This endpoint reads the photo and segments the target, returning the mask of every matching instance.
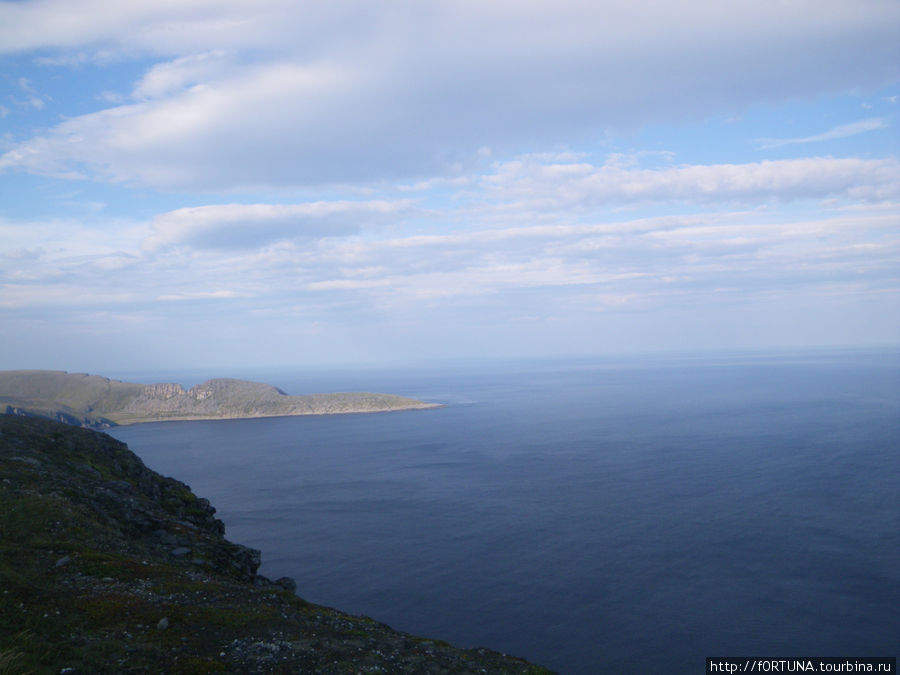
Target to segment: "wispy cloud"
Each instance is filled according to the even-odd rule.
[[[213,291],[198,291],[186,293],[176,293],[160,295],[157,299],[164,302],[175,301],[208,300],[216,300],[231,299],[245,297],[251,297],[246,293],[240,293],[229,290],[217,290]]]
[[[895,159],[877,160],[823,158],[819,157],[734,164],[685,165],[646,170],[633,165],[623,166],[618,158],[599,166],[589,163],[545,163],[526,156],[513,161],[498,164],[494,172],[483,177],[481,186],[497,209],[507,209],[511,203],[516,210],[523,211],[526,206],[534,212],[613,205],[680,202],[695,204],[734,202],[761,204],[770,201],[851,197],[856,199],[877,200],[900,197],[900,166]]]
[[[45,101],[39,92],[35,89],[27,78],[21,77],[17,80],[18,87],[27,97],[23,100],[13,96],[8,97],[14,104],[22,108],[29,108],[38,110],[42,110],[45,106]]]
[[[771,313],[852,296],[841,322],[870,340],[898,325],[900,164],[892,146],[874,149],[866,141],[888,135],[900,68],[895,52],[900,3],[888,0],[794,0],[777,4],[732,0],[725,5],[677,0],[529,0],[518,2],[334,0],[326,4],[283,0],[79,0],[0,0],[0,57],[8,69],[0,163],[4,215],[0,222],[0,354],[10,362],[39,348],[58,361],[84,329],[83,353],[104,354],[95,338],[105,333],[114,351],[206,360],[213,348],[227,359],[295,360],[299,353],[343,358],[348,348],[456,352],[467,338],[475,353],[492,340],[500,354],[527,338],[541,352],[563,343],[591,352],[607,335],[667,348],[671,332],[662,317],[681,313],[686,336],[713,341],[725,306],[743,331],[746,307],[756,301],[763,326]],[[759,133],[759,123],[785,110],[798,126]],[[757,160],[755,149],[797,148],[792,159]],[[827,332],[811,314],[789,320],[808,333]],[[825,130],[837,112],[851,109],[862,119]],[[78,182],[77,195],[64,197],[48,176]],[[848,139],[831,157],[825,142]]]
[[[478,151],[489,147],[496,157],[507,157],[523,148],[579,143],[613,129],[630,131],[641,124],[737,111],[757,101],[812,96],[822,93],[822,72],[829,72],[828,92],[864,85],[877,86],[896,76],[896,3],[833,3],[823,12],[815,0],[781,3],[775,9],[752,0],[732,0],[727,11],[708,11],[706,4],[658,0],[649,16],[642,5],[571,0],[532,0],[517,10],[509,4],[443,0],[417,12],[400,0],[377,3],[347,0],[320,5],[269,0],[256,2],[189,0],[179,3],[84,1],[76,7],[62,0],[0,4],[0,49],[112,50],[120,55],[147,54],[154,60],[131,89],[137,103],[71,116],[53,127],[19,140],[0,160],[1,168],[175,190],[225,190],[401,180],[411,182],[455,175],[461,162],[472,166],[484,158]],[[859,133],[855,127],[829,133]]]
[[[770,149],[788,145],[821,142],[845,138],[875,130],[889,127],[887,119],[880,117],[873,117],[834,127],[822,133],[810,136],[793,138],[759,138],[754,141],[759,149]]]
[[[156,216],[151,225],[152,233],[142,241],[141,247],[146,251],[154,251],[163,247],[182,244],[200,248],[223,249],[239,249],[254,248],[282,240],[292,240],[339,236],[355,233],[366,227],[397,219],[412,206],[407,200],[358,202],[348,201],[327,201],[297,204],[230,204],[183,208]]]
[[[155,65],[144,75],[134,88],[133,95],[136,99],[158,98],[208,81],[221,76],[226,69],[234,65],[228,58],[228,54],[223,49],[186,56],[172,61]]]

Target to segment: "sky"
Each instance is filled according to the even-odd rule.
[[[379,363],[479,358],[900,345],[900,4],[894,0],[536,0],[333,1],[264,0],[0,0],[0,368],[90,370]]]

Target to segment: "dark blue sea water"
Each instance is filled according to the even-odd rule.
[[[565,673],[702,672],[706,655],[897,655],[900,635],[900,353],[846,352],[732,357],[448,364],[414,369],[300,372],[294,369],[162,376],[188,385],[214,374],[265,380],[291,393],[364,389],[400,393],[447,404],[442,409],[368,415],[149,424],[113,429],[150,467],[183,480],[218,507],[230,539],[263,550],[263,575],[295,577],[302,598],[381,620],[400,630],[519,655]]]

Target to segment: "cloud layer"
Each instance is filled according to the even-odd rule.
[[[63,176],[84,175],[104,180],[169,189],[226,189],[372,181],[452,173],[486,146],[498,152],[550,143],[575,143],[599,139],[604,130],[740,110],[752,102],[810,96],[891,82],[900,74],[896,35],[900,22],[900,6],[888,0],[779,3],[774,6],[743,0],[723,6],[707,3],[659,2],[650,13],[642,4],[564,2],[484,3],[450,0],[413,7],[403,2],[286,3],[279,0],[256,2],[115,3],[94,1],[76,8],[60,0],[0,4],[0,44],[11,50],[52,48],[161,57],[131,90],[132,102],[67,119],[45,133],[22,139],[0,158],[0,168]]]
[[[120,353],[127,364],[157,353],[157,359],[284,362],[306,357],[545,353],[672,347],[900,341],[900,164],[896,155],[897,89],[900,78],[900,4],[893,0],[797,0],[776,3],[734,2],[533,0],[405,2],[260,0],[0,1],[0,58],[7,67],[9,91],[0,101],[0,345],[11,367],[79,367],[69,362],[25,361],[19,355],[85,353]]]
[[[159,215],[151,222],[152,233],[142,241],[142,248],[151,252],[163,247],[183,244],[201,248],[226,249],[241,249],[252,248],[281,240],[303,240],[346,235],[396,218],[409,208],[409,202],[360,202],[331,201],[301,204],[232,204],[185,208]]]
[[[481,305],[490,296],[540,297],[543,289],[556,289],[541,311],[553,314],[555,304],[594,311],[633,306],[643,308],[721,293],[740,292],[745,296],[803,285],[817,293],[827,288],[893,289],[898,283],[895,261],[900,249],[895,205],[900,198],[900,168],[895,160],[807,159],[733,165],[678,166],[647,171],[614,156],[601,166],[526,156],[463,183],[442,206],[424,206],[429,194],[396,199],[289,203],[221,204],[175,209],[119,232],[118,240],[86,240],[83,226],[49,250],[44,244],[53,224],[35,224],[28,231],[9,223],[9,241],[19,240],[5,252],[6,307],[67,304],[57,292],[59,283],[81,286],[85,303],[101,305],[180,300],[248,301],[264,307],[285,302],[322,306],[322,319],[335,307],[352,306],[363,312],[412,313],[437,301]],[[610,210],[609,206],[652,206],[674,202],[691,207],[686,213],[644,217]],[[775,207],[814,198],[832,206],[816,216],[789,220]],[[103,287],[110,271],[126,281],[111,294]],[[523,312],[515,301],[503,312]]]
[[[754,163],[678,166],[659,169],[643,169],[619,165],[615,160],[598,167],[588,163],[549,163],[526,159],[500,164],[495,173],[484,178],[483,185],[493,199],[502,203],[515,200],[520,208],[544,209],[553,206],[582,207],[609,204],[638,204],[652,202],[686,202],[695,203],[792,201],[800,199],[843,198],[878,201],[900,198],[900,165],[895,159],[877,160],[814,158],[758,162]]]

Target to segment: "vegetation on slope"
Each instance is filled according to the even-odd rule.
[[[186,485],[149,470],[125,445],[101,433],[37,418],[0,416],[0,673],[274,673],[548,673],[524,661],[484,649],[460,650],[444,643],[397,632],[381,623],[305,602],[294,593],[295,585],[289,578],[272,582],[255,574],[261,559],[257,551],[228,542],[209,502],[194,495]]]

